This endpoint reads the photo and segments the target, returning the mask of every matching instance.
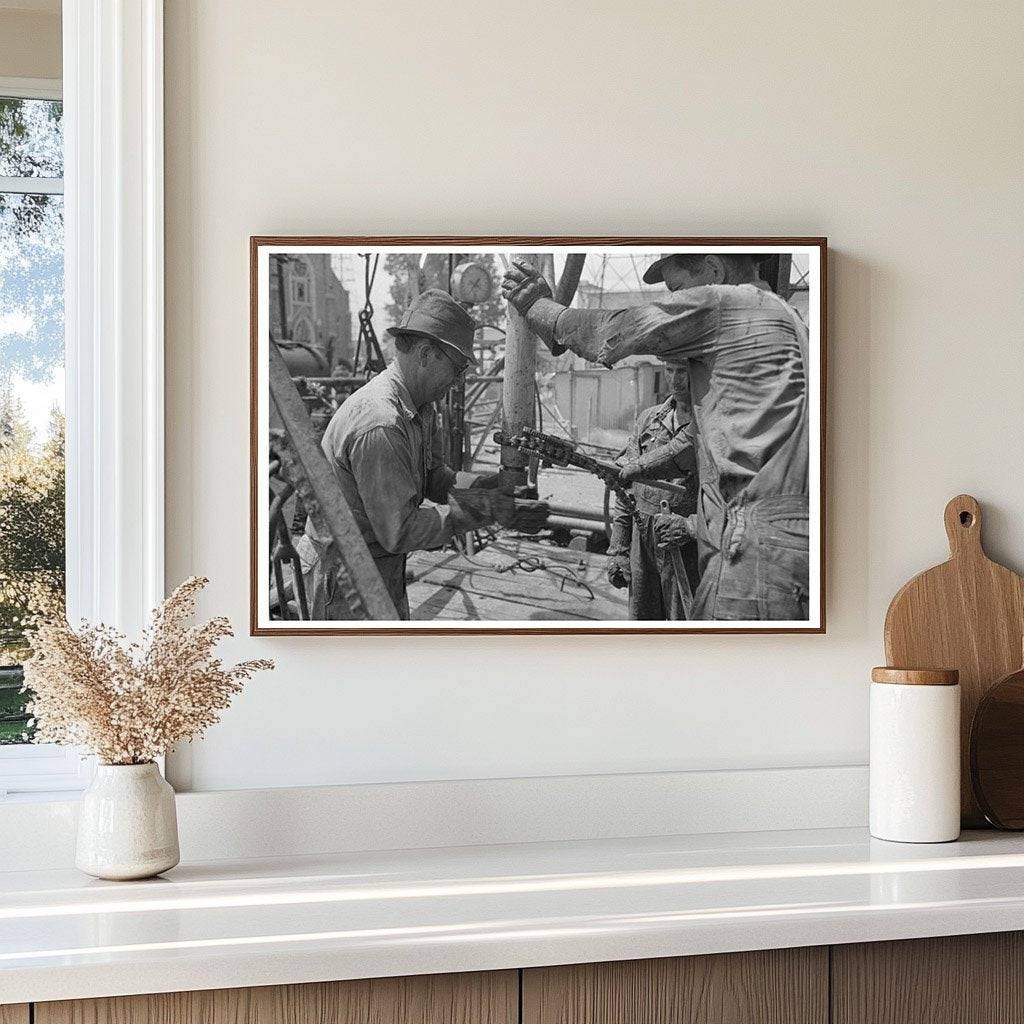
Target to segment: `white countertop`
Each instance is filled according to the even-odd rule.
[[[0,1003],[153,992],[491,969],[1024,929],[1024,836],[986,832],[967,833],[954,844],[907,846],[874,841],[859,829],[818,830],[484,846],[181,865],[156,881],[105,883],[68,870],[0,873]]]

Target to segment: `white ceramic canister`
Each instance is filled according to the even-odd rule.
[[[156,763],[134,765],[97,765],[93,782],[81,797],[75,865],[82,871],[99,878],[121,880],[151,877],[176,865],[179,860],[179,849],[174,791],[162,776]]]
[[[870,834],[877,839],[910,843],[935,843],[956,840],[960,833],[960,734],[961,694],[956,670],[875,668],[872,672],[870,703]]]

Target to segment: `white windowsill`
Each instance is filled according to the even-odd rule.
[[[67,798],[85,788],[91,780],[94,770],[95,759],[81,754],[77,749],[48,744],[18,744],[0,746],[0,802],[17,800],[24,801],[40,801]]]

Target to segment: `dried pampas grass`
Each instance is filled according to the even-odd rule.
[[[257,671],[273,669],[272,660],[250,660],[226,669],[212,651],[218,642],[233,634],[228,619],[219,616],[199,627],[187,624],[195,612],[196,597],[209,580],[193,576],[182,584],[155,611],[140,643],[128,644],[124,635],[109,627],[84,623],[75,631],[65,620],[46,621],[35,628],[31,642],[34,654],[25,664],[25,689],[34,694],[28,708],[36,720],[35,741],[87,747],[105,764],[122,765],[148,763],[181,741],[198,736],[217,721],[246,680]]]

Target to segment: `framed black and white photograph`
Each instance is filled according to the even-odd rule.
[[[253,634],[445,633],[824,632],[825,281],[827,244],[820,238],[357,238],[253,237],[251,241],[251,627]]]

